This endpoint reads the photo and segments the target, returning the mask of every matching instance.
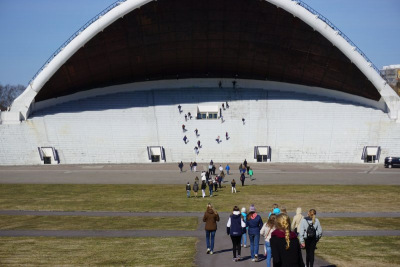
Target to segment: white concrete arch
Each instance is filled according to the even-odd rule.
[[[30,109],[35,97],[45,84],[65,62],[98,33],[121,17],[129,13],[133,10],[151,1],[152,0],[126,0],[95,21],[71,41],[61,52],[56,55],[28,86],[21,96],[14,101],[10,111],[1,113],[3,123],[18,123],[19,121],[27,119]],[[321,34],[346,55],[375,86],[389,108],[388,112],[391,119],[399,121],[400,111],[400,98],[391,88],[381,76],[375,71],[370,63],[336,31],[323,21],[313,14],[301,6],[296,1],[288,0],[264,0],[283,9],[299,18]]]

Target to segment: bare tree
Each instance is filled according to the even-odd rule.
[[[0,110],[5,110],[12,104],[13,100],[19,96],[25,89],[26,88],[22,85],[8,85],[10,84],[4,85],[4,86],[0,84]]]

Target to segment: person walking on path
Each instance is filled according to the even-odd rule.
[[[215,176],[215,179],[213,179],[214,189],[215,192],[219,191],[218,190],[218,182],[220,178],[219,176]]]
[[[245,176],[243,172],[240,177],[240,180],[242,184],[242,186],[244,186],[245,178]]]
[[[178,110],[180,114],[182,112],[181,105],[178,105]]]
[[[228,163],[225,168],[225,169],[227,173],[227,175],[229,175],[230,167]]]
[[[208,183],[209,189],[209,193],[210,195],[208,196],[212,197],[213,193],[213,180],[211,179],[209,179]]]
[[[202,192],[202,197],[204,198],[206,196],[205,191],[207,186],[206,185],[206,181],[204,180],[202,180],[201,188]]]
[[[201,142],[202,141],[198,140],[197,144],[200,149],[201,147]]]
[[[263,225],[263,222],[261,218],[256,212],[255,206],[251,205],[249,209],[249,213],[247,217],[246,226],[248,226],[248,231],[250,242],[251,260],[254,261],[258,261],[259,242],[260,238],[260,231]]]
[[[193,162],[190,162],[190,171],[193,172]]]
[[[183,172],[183,167],[184,165],[182,161],[178,164],[179,169],[180,167],[180,172]]]
[[[298,236],[300,228],[300,224],[303,218],[301,206],[296,209],[296,214],[293,218],[291,226],[291,230],[295,232]]]
[[[186,122],[188,117],[186,113],[184,116],[185,118],[185,120]]]
[[[245,124],[245,118],[242,118],[242,122],[244,126]]]
[[[193,187],[194,196],[197,198],[197,196],[199,188],[198,182],[198,177],[196,177],[197,179],[197,181],[194,182]]]
[[[275,229],[275,221],[276,217],[277,216],[273,215],[271,216],[270,216],[267,222],[267,223],[264,224],[260,232],[261,235],[264,236],[265,241],[265,245],[264,247],[267,265],[267,267],[271,267],[271,257],[272,259],[271,251],[270,240],[272,233]]]
[[[206,212],[205,213],[203,217],[203,222],[205,222],[206,241],[207,247],[207,254],[213,254],[214,248],[214,240],[217,228],[217,223],[220,219],[218,214],[216,210],[212,207],[211,203],[208,203]]]
[[[304,265],[300,246],[299,241],[295,233],[290,231],[290,219],[288,215],[284,213],[280,213],[276,218],[275,224],[276,230],[272,232],[270,242],[273,261],[273,266],[296,266],[303,267]]]
[[[186,125],[182,124],[182,129],[184,133],[186,130],[185,126]]]
[[[195,161],[193,163],[193,167],[195,173],[197,170],[197,162]]]
[[[219,167],[219,172],[221,173],[223,170],[223,168],[221,164]]]
[[[186,135],[183,137],[183,140],[186,145],[188,140],[188,139]]]
[[[314,261],[314,254],[317,242],[318,242],[322,235],[322,228],[319,221],[316,217],[316,209],[309,209],[308,216],[302,219],[299,232],[301,247],[305,246],[306,250],[306,267],[313,267]]]
[[[220,176],[221,180],[219,184],[220,186],[221,189],[221,184],[223,181],[225,177],[225,174],[223,170],[220,174]]]
[[[236,193],[236,187],[235,189],[236,185],[236,182],[234,178],[231,182],[232,189],[232,193]]]
[[[245,159],[243,163],[244,167],[247,168],[248,163],[246,159]]]
[[[241,248],[240,244],[242,233],[246,231],[245,229],[246,225],[237,206],[234,206],[233,211],[228,220],[227,225],[227,234],[230,235],[232,241],[233,249],[233,261],[237,261],[241,260]]]
[[[253,177],[252,179],[253,174],[253,170],[249,167],[249,169],[248,173],[250,177],[251,181],[253,181]]]
[[[191,186],[189,182],[187,182],[186,187],[187,194],[187,198],[190,198]]]
[[[248,227],[246,227],[246,231],[242,234],[241,241],[241,246],[245,247],[246,249],[247,245],[247,233]],[[244,221],[246,222],[247,215],[246,210],[245,206],[244,208],[243,206],[241,210],[241,214],[242,216]]]

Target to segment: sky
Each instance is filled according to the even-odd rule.
[[[116,0],[0,0],[0,84],[27,85],[30,80],[50,56],[74,33],[88,21],[114,2]],[[379,69],[387,65],[400,64],[400,0],[302,0],[327,18],[354,42]]]

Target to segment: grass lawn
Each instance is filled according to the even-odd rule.
[[[316,255],[339,267],[346,267],[361,266],[365,267],[394,266],[400,266],[400,237],[396,236],[394,237],[323,237],[317,246]]]
[[[215,193],[213,198],[186,198],[185,184],[181,186],[175,185],[57,185],[35,184],[31,185],[23,184],[0,184],[0,210],[31,210],[86,211],[171,211],[204,211],[207,203],[212,202],[218,211],[231,211],[234,205],[249,207],[253,202],[259,211],[268,211],[273,203],[277,203],[286,207],[288,211],[295,211],[297,206],[301,206],[304,211],[314,207],[318,212],[371,212],[375,211],[400,212],[400,186],[362,185],[256,185],[242,187],[238,186],[238,194],[232,194],[229,185]]]
[[[91,266],[95,265],[116,266],[194,266],[195,248],[196,238],[186,237],[158,238],[50,238],[46,237],[30,238],[20,238],[0,237],[0,266],[19,266],[23,265],[36,266],[42,265],[55,266]]]
[[[400,230],[400,218],[396,217],[392,218],[387,218],[370,217],[366,218],[319,218],[320,222],[322,226],[323,230]]]
[[[197,217],[179,217],[179,220],[175,217],[112,217],[68,216],[12,216],[0,215],[0,229],[3,230],[93,230],[91,229],[100,230],[197,230],[198,221]]]

